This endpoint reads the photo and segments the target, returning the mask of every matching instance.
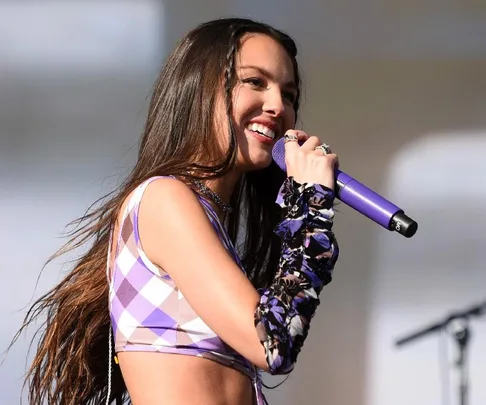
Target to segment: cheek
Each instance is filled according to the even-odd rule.
[[[296,115],[295,111],[292,106],[289,106],[288,111],[286,111],[284,122],[284,132],[288,129],[294,129],[294,128],[296,124]]]
[[[233,112],[236,119],[238,120],[242,119],[246,115],[252,113],[252,111],[261,107],[262,101],[258,94],[257,94],[246,86],[240,86],[235,87],[233,94]]]

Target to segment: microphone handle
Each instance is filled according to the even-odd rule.
[[[390,231],[395,231],[408,238],[412,237],[417,230],[418,224],[406,215],[403,210],[340,170],[336,169],[336,197],[343,202],[367,217]]]

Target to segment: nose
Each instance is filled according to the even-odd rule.
[[[285,110],[285,106],[283,98],[280,90],[275,88],[276,89],[270,89],[266,92],[263,107],[263,111],[273,116],[278,117],[282,116]]]

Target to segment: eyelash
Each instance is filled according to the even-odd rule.
[[[264,88],[264,81],[261,79],[256,77],[251,78],[244,79],[243,78],[242,83],[247,83],[253,86],[261,88]],[[289,92],[284,92],[283,95],[285,97],[292,103],[295,103],[296,99],[296,97],[293,93]]]

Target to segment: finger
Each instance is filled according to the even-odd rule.
[[[329,160],[331,165],[334,169],[338,169],[339,167],[339,160],[337,155],[333,153],[329,154],[324,156]]]
[[[305,131],[294,129],[290,129],[285,132],[285,134],[287,134],[297,136],[299,143],[302,143],[306,141],[309,137],[309,136]]]
[[[334,168],[339,168],[339,161],[338,156],[334,153],[324,154],[321,149],[318,149],[314,151],[315,155],[328,161],[330,165]]]
[[[323,143],[319,145],[314,149],[316,153],[320,154],[329,155],[333,153],[330,147],[330,146],[325,143]]]
[[[335,156],[335,160],[334,167],[335,169],[339,169],[339,159],[337,155],[333,155]]]
[[[289,136],[290,137],[295,137],[298,139],[294,140],[286,140],[285,143],[285,151],[295,150],[299,148],[300,147],[300,143],[304,142],[308,137],[308,135],[303,131],[290,129],[292,130],[287,130],[284,136],[285,137]]]
[[[338,158],[336,154],[332,153],[325,155],[329,160],[333,162],[334,166],[338,161]]]
[[[315,148],[321,144],[321,142],[318,137],[314,136],[310,136],[302,145],[302,148],[310,151],[315,150]]]

